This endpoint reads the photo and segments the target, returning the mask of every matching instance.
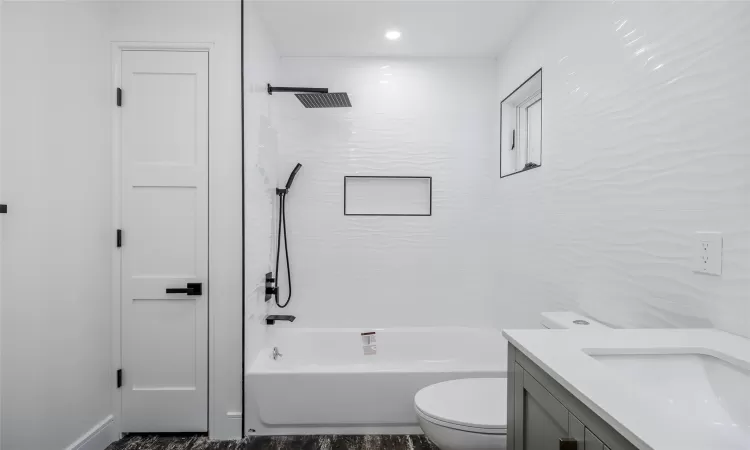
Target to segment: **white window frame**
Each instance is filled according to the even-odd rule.
[[[528,151],[529,151],[528,145],[529,141],[528,130],[528,108],[542,100],[542,92],[541,89],[532,94],[516,106],[516,127],[518,139],[516,150],[517,148],[516,170],[520,171],[524,170],[525,166],[529,161]]]

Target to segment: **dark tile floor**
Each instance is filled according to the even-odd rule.
[[[241,441],[210,441],[204,436],[129,435],[109,446],[107,450],[295,450],[299,449],[306,450],[439,450],[422,435],[368,435],[362,436],[332,435],[276,436],[249,437]]]

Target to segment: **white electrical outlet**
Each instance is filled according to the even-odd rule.
[[[721,232],[696,232],[695,237],[694,268],[694,272],[716,275],[720,275],[722,270],[722,250],[723,244]]]

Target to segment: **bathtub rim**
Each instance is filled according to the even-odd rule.
[[[245,377],[278,374],[288,374],[299,373],[320,375],[325,374],[339,374],[343,373],[354,374],[376,373],[389,374],[397,374],[421,372],[438,372],[447,370],[453,372],[500,372],[507,378],[507,357],[498,358],[498,365],[484,363],[473,366],[468,363],[464,368],[457,360],[454,366],[435,367],[430,370],[418,370],[419,364],[426,361],[417,359],[403,362],[404,368],[396,368],[378,369],[377,365],[355,364],[357,370],[339,370],[347,364],[321,364],[320,367],[333,366],[338,368],[329,370],[322,369],[316,370],[295,370],[294,366],[282,368],[271,368],[270,355],[274,346],[271,342],[260,348],[250,364],[245,371]],[[373,331],[378,332],[411,333],[424,334],[432,332],[441,332],[467,334],[492,335],[498,338],[498,342],[503,351],[507,351],[507,341],[502,335],[502,331],[496,328],[482,327],[452,326],[435,326],[423,327],[399,327],[365,328],[355,327],[339,328],[309,327],[311,328],[283,327],[278,328],[278,332],[288,335],[313,333],[317,334],[326,333],[336,334],[341,333],[360,333]],[[308,369],[311,364],[304,364],[296,367]]]

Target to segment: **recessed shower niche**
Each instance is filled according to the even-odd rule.
[[[430,216],[432,212],[432,177],[418,176],[344,176],[344,215],[370,216]]]
[[[500,171],[502,177],[536,168],[541,166],[542,138],[542,69],[539,69],[505,98],[501,103],[501,156]]]

